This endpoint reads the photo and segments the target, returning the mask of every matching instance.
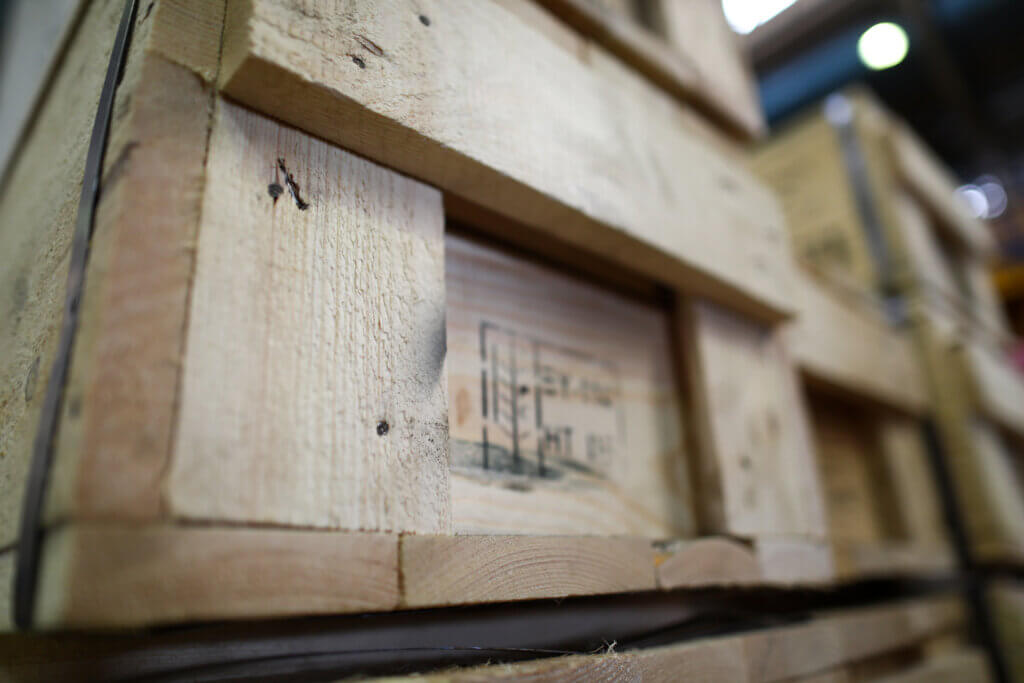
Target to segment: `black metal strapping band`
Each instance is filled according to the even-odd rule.
[[[894,273],[892,258],[887,247],[883,222],[872,189],[867,165],[855,126],[852,106],[843,95],[833,95],[843,99],[848,114],[844,116],[829,116],[826,112],[826,118],[837,134],[845,167],[853,193],[856,206],[872,258],[877,268],[879,285],[891,323],[901,323],[905,317],[901,299],[892,296]]]
[[[71,352],[78,324],[80,306],[100,184],[116,89],[120,83],[138,0],[126,0],[107,69],[87,153],[82,187],[72,242],[63,321],[36,433],[21,515],[12,603],[14,625],[22,630],[32,627],[38,580],[40,554],[43,537],[42,519],[44,502],[53,456],[53,446],[62,405]]]

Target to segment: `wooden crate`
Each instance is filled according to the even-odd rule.
[[[878,571],[879,560],[835,563],[802,382],[818,380],[906,425],[923,411],[907,341],[869,313],[822,294],[794,268],[775,201],[691,109],[531,3],[432,1],[413,12],[399,1],[356,6],[340,2],[158,0],[140,11],[115,109],[79,327],[55,447],[35,621],[42,627],[126,626],[198,620],[356,612],[714,585],[821,582]],[[10,293],[17,325],[3,339],[1,577],[13,572],[19,499],[59,327],[74,199],[102,72],[121,2],[94,0],[83,15],[61,69],[0,199],[5,225],[1,290]],[[892,351],[881,362],[848,345],[830,353],[821,329],[840,339],[871,338]],[[876,552],[893,538],[868,539]],[[884,569],[921,566],[902,559]]]
[[[858,90],[826,106],[837,119],[813,111],[758,151],[752,166],[780,193],[799,257],[846,286],[900,296],[910,321],[942,441],[975,549],[983,559],[1021,558],[1024,545],[1024,487],[1019,472],[1024,461],[1020,445],[1024,431],[1024,381],[1004,353],[1010,334],[987,268],[994,244],[986,229],[955,199],[953,178],[913,134],[868,95]]]

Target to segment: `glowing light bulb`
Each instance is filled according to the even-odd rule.
[[[900,25],[890,22],[884,22],[875,25],[864,32],[858,40],[857,50],[860,60],[869,68],[873,70],[884,70],[895,66],[903,61],[909,51],[909,39],[907,33]]]

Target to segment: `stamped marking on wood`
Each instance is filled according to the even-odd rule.
[[[481,402],[482,428],[480,442],[453,441],[452,465],[479,474],[482,469],[492,476],[507,475],[556,480],[579,474],[606,479],[612,461],[624,454],[625,420],[620,403],[622,392],[619,370],[616,364],[587,353],[550,342],[483,319],[479,325]]]

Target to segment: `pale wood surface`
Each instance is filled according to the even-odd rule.
[[[751,85],[751,77],[738,47],[732,36],[723,35],[717,30],[713,33],[718,39],[693,41],[686,35],[687,21],[703,27],[709,18],[717,24],[725,23],[711,15],[710,3],[689,1],[657,3],[649,9],[661,35],[653,32],[638,21],[635,12],[603,0],[537,0],[544,6],[593,39],[663,88],[692,102],[731,132],[745,138],[758,137],[766,131],[759,101]],[[663,13],[658,10],[664,4],[676,4]],[[670,33],[663,14],[672,22]]]
[[[903,180],[921,201],[938,217],[943,228],[947,230],[978,257],[986,258],[994,253],[996,246],[994,237],[983,223],[972,215],[966,203],[954,193],[955,188],[960,184],[943,164],[905,124],[892,122],[890,130],[891,147],[896,165]]]
[[[986,598],[992,613],[998,641],[1007,658],[1007,663],[1014,681],[1024,680],[1024,582],[1006,579],[1001,581],[991,583]]]
[[[106,159],[105,179],[91,244],[86,287],[57,443],[48,512],[50,521],[66,517],[154,519],[162,514],[160,489],[172,449],[196,233],[198,229],[213,90],[195,75],[216,66],[224,4],[194,0],[164,0],[148,14],[140,14],[124,76],[118,91]],[[168,36],[187,30],[192,38],[188,49],[167,48]]]
[[[977,407],[985,415],[1020,438],[1024,440],[1024,376],[1011,361],[1002,348],[993,347],[977,339],[968,339],[964,345],[963,353],[964,361],[967,365]]]
[[[15,550],[11,549],[0,550],[0,633],[4,633],[13,629],[12,614],[13,581],[14,571],[17,556]]]
[[[696,530],[688,477],[681,396],[675,372],[668,311],[617,294],[515,255],[459,237],[446,237],[447,347],[453,522],[456,533],[625,534],[664,538],[694,535]]]
[[[434,0],[414,11],[401,0],[364,4],[316,1],[302,12],[279,0],[246,0],[230,6],[222,82],[227,93],[253,107],[550,234],[556,238],[677,285],[758,314],[772,316],[788,310],[791,270],[780,216],[769,193],[746,172],[689,131],[679,104],[597,48],[570,47],[548,35],[559,28],[555,19],[540,12],[529,22],[492,2]],[[430,18],[429,27],[418,20],[419,13]]]
[[[980,479],[977,489],[971,493],[968,504],[984,505],[989,514],[979,513],[982,520],[974,540],[1008,542],[1019,547],[1024,547],[1024,471],[1019,462],[1024,458],[1024,449],[1015,448],[994,426],[982,419],[973,419],[968,422],[969,437],[973,448],[971,456],[976,462]]]
[[[403,606],[414,607],[631,592],[655,589],[654,554],[650,543],[642,539],[594,537],[437,536],[407,535],[401,539],[401,561],[403,581]]]
[[[733,540],[720,538],[702,538],[691,541],[681,541],[671,544],[666,550],[665,554],[657,559],[657,579],[659,587],[667,590],[709,586],[751,585],[759,582],[762,577],[760,566],[752,549]]]
[[[929,547],[948,549],[947,531],[935,482],[935,476],[928,458],[922,425],[914,419],[896,415],[883,415],[878,417],[877,431],[885,475],[891,483],[892,497],[889,503],[899,521],[897,525],[902,536],[914,543]]]
[[[129,627],[176,621],[341,613],[397,609],[399,602],[398,537],[389,535],[262,529],[81,524],[62,528],[46,538],[36,615],[39,627]]]
[[[715,532],[742,536],[773,535],[802,535],[823,538],[826,524],[821,489],[806,412],[795,369],[777,329],[765,328],[713,305],[697,301],[683,302],[683,338],[689,350],[690,380],[697,419],[698,436],[702,439],[701,481],[697,484],[721,497],[721,502],[701,500]]]
[[[875,679],[875,683],[986,683],[992,680],[985,654],[978,650],[970,649],[960,652],[956,652],[928,658],[922,664],[907,671]]]
[[[90,8],[69,43],[66,63],[79,65],[74,69],[60,69],[42,102],[35,122],[28,128],[20,156],[12,161],[6,184],[0,190],[0,316],[5,322],[0,328],[0,548],[15,541],[24,485],[36,427],[50,373],[63,314],[69,252],[89,138],[110,51],[123,3],[116,0],[101,0]]]
[[[448,476],[444,309],[443,212],[438,192],[221,100],[215,115],[189,325],[179,429],[166,492],[172,513],[180,517],[285,524],[357,530],[444,532],[451,529]],[[304,211],[286,189],[276,202],[268,194],[268,183],[287,185],[279,158],[297,183]]]
[[[556,657],[523,663],[485,666],[386,680],[391,681],[428,681],[432,683],[502,680],[529,681],[583,680],[674,681],[728,683],[839,682],[849,680],[839,667],[872,657],[897,652],[961,625],[963,618],[955,602],[944,599],[928,599],[891,607],[875,607],[820,614],[807,623],[630,652]],[[875,629],[876,633],[858,634],[864,628]]]
[[[744,130],[756,137],[765,132],[766,128],[753,73],[740,49],[739,38],[727,23],[719,0],[651,0],[651,12],[656,28],[671,46],[691,62],[696,72],[699,92],[706,92],[710,100],[719,108],[729,112]]]
[[[815,110],[784,128],[756,149],[750,160],[751,169],[776,192],[785,213],[788,238],[798,259],[812,264],[828,278],[859,289],[872,289],[877,285],[878,272],[863,234],[863,227],[837,133],[819,110]]]
[[[793,357],[803,372],[815,379],[836,387],[853,397],[861,397],[888,405],[901,411],[918,414],[923,413],[928,405],[927,389],[911,336],[889,325],[880,306],[865,297],[859,297],[801,269],[796,290],[797,316],[786,332]]]
[[[823,482],[829,527],[829,540],[835,542],[880,542],[895,535],[892,526],[891,509],[892,495],[883,479],[877,437],[869,418],[855,407],[843,402],[825,400],[822,396],[811,401],[813,430]]]
[[[830,583],[838,576],[831,545],[823,539],[819,540],[791,537],[762,537],[753,542],[763,580],[767,583],[780,585],[821,584]]]

